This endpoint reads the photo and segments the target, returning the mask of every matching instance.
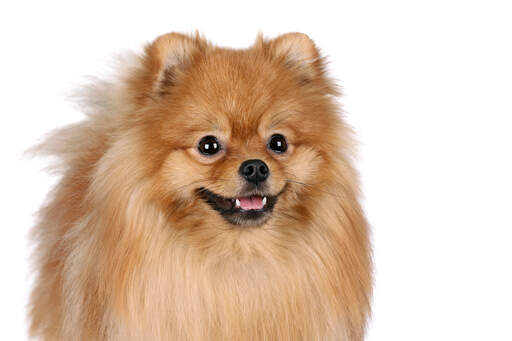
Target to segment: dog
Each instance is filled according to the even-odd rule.
[[[270,40],[260,35],[247,50],[217,47],[198,34],[168,33],[157,38],[122,66],[114,80],[97,82],[82,91],[86,120],[54,131],[36,150],[40,154],[58,156],[61,177],[41,211],[34,231],[37,277],[30,300],[30,335],[45,340],[363,340],[371,308],[372,282],[372,263],[369,227],[359,201],[358,176],[353,164],[354,149],[353,134],[341,115],[338,86],[327,74],[325,58],[307,34],[289,33]]]

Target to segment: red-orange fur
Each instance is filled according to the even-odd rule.
[[[294,32],[269,41],[260,37],[250,49],[236,50],[216,47],[201,37],[170,33],[157,39],[123,71],[117,82],[95,84],[88,93],[88,120],[59,130],[39,150],[62,158],[62,177],[40,215],[40,220],[35,229],[38,277],[31,298],[31,334],[46,340],[362,340],[370,310],[372,266],[367,223],[358,201],[358,179],[351,162],[352,134],[339,115],[336,85],[325,75],[324,60],[309,37]],[[234,196],[241,183],[236,171],[242,161],[260,157],[271,169],[270,188],[274,194],[284,189],[271,218],[262,226],[243,227],[231,225],[197,196],[196,189],[203,186],[225,196]],[[207,159],[196,152],[197,139],[213,131],[227,147],[218,155]],[[285,155],[275,155],[266,148],[267,138],[276,130],[287,137],[290,147]]]

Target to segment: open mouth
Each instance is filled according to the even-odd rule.
[[[221,214],[221,216],[229,222],[236,225],[261,225],[264,223],[271,217],[273,208],[277,201],[278,197],[277,195],[253,194],[249,194],[246,196],[242,196],[230,198],[226,198],[212,192],[205,188],[199,188],[197,191],[201,196],[210,206]]]

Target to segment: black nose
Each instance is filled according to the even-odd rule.
[[[262,160],[256,159],[251,160],[247,160],[242,163],[239,169],[240,175],[249,182],[256,184],[260,183],[266,180],[269,174],[269,170],[266,164]]]

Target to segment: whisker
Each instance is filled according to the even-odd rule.
[[[331,195],[335,197],[338,197],[338,194],[328,191],[318,187],[315,185],[305,183],[289,179],[286,179],[287,183],[288,182],[299,184],[305,187],[309,188],[313,190],[319,191],[323,193]]]
[[[229,181],[233,179],[214,178],[206,178],[208,179],[203,179],[194,181],[185,185],[180,186],[175,189],[175,190],[179,190],[189,186],[203,182],[207,182],[222,181]]]
[[[286,178],[282,179],[289,183],[293,183],[301,185],[308,188],[312,190],[316,190],[333,196],[337,197],[337,194],[323,189],[314,184],[311,184],[303,182],[288,178]],[[284,173],[288,175],[293,175],[292,173],[288,172],[285,171]]]

